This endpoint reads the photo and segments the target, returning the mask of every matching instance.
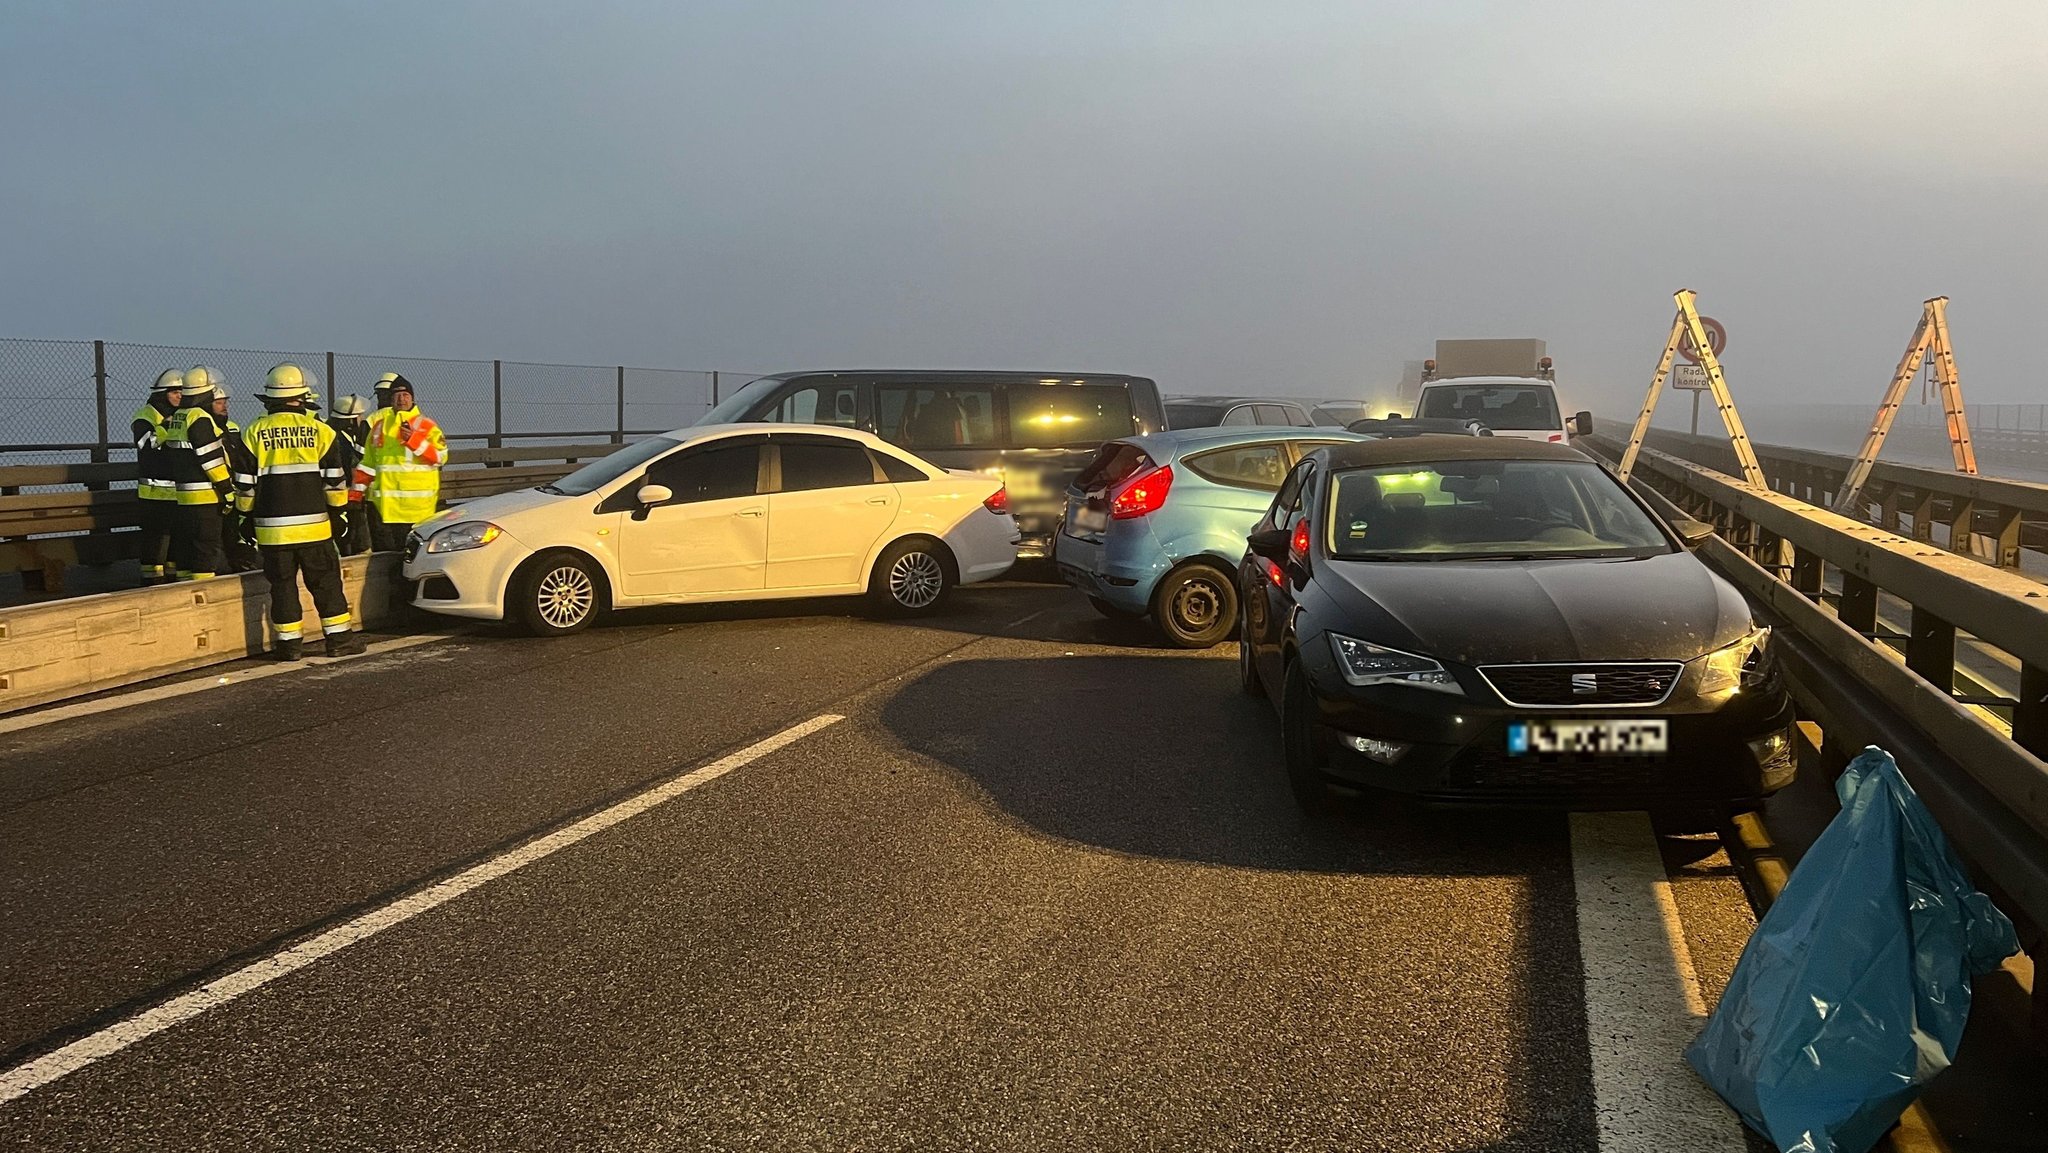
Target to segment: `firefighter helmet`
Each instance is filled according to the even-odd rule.
[[[287,361],[276,366],[268,373],[263,392],[264,399],[286,401],[300,399],[311,401],[318,382],[317,377],[310,371]]]
[[[218,386],[225,385],[224,376],[216,369],[204,365],[192,367],[184,373],[182,390],[186,400],[190,401],[196,399],[210,401],[211,395]]]
[[[153,395],[161,395],[183,390],[185,374],[184,370],[174,368],[165,370],[156,380],[150,390]]]
[[[334,416],[345,418],[359,418],[366,415],[366,405],[360,396],[353,394],[349,394],[337,400],[332,411]]]

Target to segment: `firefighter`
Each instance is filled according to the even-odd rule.
[[[341,439],[345,471],[351,478],[348,494],[345,519],[346,533],[337,539],[339,550],[344,557],[369,551],[371,533],[365,486],[356,480],[358,466],[361,460],[367,428],[364,403],[359,396],[351,394],[340,398],[327,422]]]
[[[436,423],[417,410],[415,386],[400,374],[389,374],[389,405],[379,410],[370,422],[362,460],[357,467],[356,478],[364,484],[371,515],[373,549],[401,550],[412,526],[432,516],[438,507],[439,471],[447,456],[446,438]]]
[[[210,409],[220,433],[233,483],[239,488],[251,473],[253,463],[242,439],[242,428],[229,416],[230,396],[225,384],[216,384]],[[224,554],[228,563],[227,572],[247,572],[260,568],[261,563],[247,521],[239,513],[233,500],[222,502]]]
[[[357,654],[366,647],[352,625],[334,538],[345,517],[347,475],[340,435],[314,415],[313,373],[286,362],[270,370],[261,397],[266,414],[251,423],[242,435],[254,466],[253,481],[237,490],[237,506],[251,519],[271,595],[270,614],[277,658],[288,662],[303,659],[302,608],[297,588],[302,575],[319,616],[329,658]]]
[[[134,415],[130,432],[136,448],[137,472],[137,495],[140,501],[139,556],[142,583],[146,586],[161,583],[173,577],[169,550],[177,504],[177,490],[168,475],[159,444],[163,422],[178,409],[182,398],[183,369],[168,369],[157,378],[144,405]]]
[[[180,407],[164,420],[158,439],[168,477],[176,488],[176,509],[171,538],[172,560],[178,580],[206,580],[225,570],[221,501],[232,499],[234,491],[225,450],[211,408],[214,390],[224,381],[216,369],[197,365],[184,373]]]
[[[374,406],[371,420],[375,421],[389,407],[392,384],[401,378],[400,374],[393,372],[386,372],[381,375],[373,387]]]

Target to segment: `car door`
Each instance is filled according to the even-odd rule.
[[[1292,607],[1292,577],[1284,562],[1272,562],[1253,554],[1248,561],[1249,573],[1242,588],[1243,614],[1241,629],[1250,646],[1261,681],[1271,693],[1277,693],[1284,676],[1282,653],[1287,619]],[[1303,461],[1287,476],[1267,512],[1253,529],[1292,528],[1303,516],[1304,501],[1309,491],[1315,462]]]
[[[652,463],[643,477],[626,485],[616,496],[629,513],[620,523],[620,560],[625,597],[636,599],[704,599],[721,595],[759,592],[764,586],[768,546],[768,499],[761,486],[765,437],[746,437],[684,448]],[[640,506],[634,494],[650,483],[671,489],[670,499],[656,506]]]
[[[896,517],[902,498],[896,485],[888,482],[863,444],[845,438],[777,434],[770,443],[774,455],[767,535],[767,588],[773,590],[815,589],[844,591],[865,587],[867,560]]]

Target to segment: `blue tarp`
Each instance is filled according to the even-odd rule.
[[[2012,923],[1966,877],[1938,827],[1887,752],[1871,746],[1854,760],[1835,785],[1842,809],[1806,854],[1754,934],[1705,1030],[1685,1054],[1692,1067],[1751,1125],[1787,1153],[1865,1153],[1898,1118],[1924,1083],[1950,1064],[1968,1018],[1972,974],[1990,971],[2019,949]]]

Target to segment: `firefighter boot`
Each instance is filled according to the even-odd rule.
[[[326,654],[329,658],[362,654],[366,651],[364,642],[359,633],[353,630],[330,634],[326,638]]]
[[[274,650],[274,655],[278,660],[286,662],[295,662],[303,659],[302,641],[298,638],[285,638],[277,640]]]

